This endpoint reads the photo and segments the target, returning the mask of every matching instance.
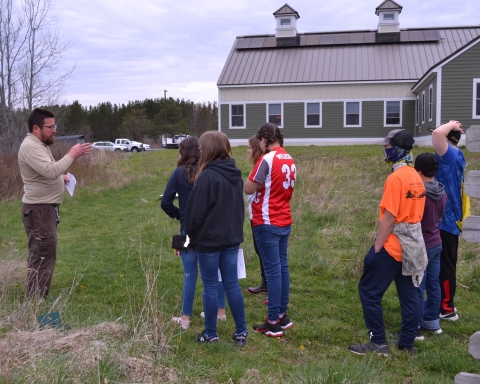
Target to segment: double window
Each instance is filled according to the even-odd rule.
[[[357,101],[355,102],[345,102],[344,105],[344,126],[347,127],[361,127],[361,102]]]
[[[384,109],[385,113],[384,120],[384,126],[402,126],[402,101],[385,101],[385,105]]]
[[[230,107],[230,120],[231,128],[245,128],[245,105],[243,104],[231,104]]]
[[[473,79],[473,105],[472,118],[476,119],[480,119],[480,78],[475,78],[477,79]]]
[[[308,102],[306,103],[305,104],[305,126],[308,127],[321,127],[321,103],[317,102]]]
[[[276,124],[278,127],[282,127],[282,104],[280,103],[273,103],[267,105],[268,122]]]

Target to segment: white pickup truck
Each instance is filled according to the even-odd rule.
[[[129,151],[136,153],[137,152],[144,151],[145,149],[142,143],[134,141],[132,141],[128,139],[116,139],[115,142],[116,145],[120,145],[125,146],[126,150]]]
[[[165,148],[179,148],[179,145],[181,141],[189,137],[190,137],[190,135],[182,134],[178,134],[173,136],[173,138],[168,138],[164,136],[162,136],[162,146]]]

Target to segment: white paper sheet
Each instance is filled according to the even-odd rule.
[[[241,279],[246,278],[246,270],[244,256],[243,249],[240,248],[238,251],[237,260],[237,271],[238,279]],[[220,272],[220,268],[218,271],[218,275],[219,281],[222,281],[221,273]]]
[[[71,196],[73,196],[76,184],[76,180],[75,176],[68,172],[67,175],[67,176],[69,179],[69,181],[65,183],[65,187]]]

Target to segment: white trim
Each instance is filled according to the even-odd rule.
[[[429,103],[428,104],[429,106],[428,121],[431,122],[433,118],[433,104],[432,100],[433,96],[433,84],[430,84],[429,89],[429,95],[428,99]]]
[[[473,96],[472,115],[472,119],[480,119],[480,110],[478,111],[476,111],[476,103],[479,98],[480,100],[480,94],[477,93],[477,89],[478,89],[477,85],[480,84],[480,78],[473,78]]]
[[[222,132],[221,131],[221,118],[220,95],[220,91],[218,88],[217,105],[217,111],[218,127],[218,131]]]
[[[354,99],[352,100],[344,100],[344,107],[343,116],[344,124],[344,128],[361,128],[362,126],[362,100]],[[346,122],[346,103],[349,102],[355,102],[359,103],[359,125],[347,125]]]
[[[323,103],[333,102],[354,101],[390,101],[407,100],[414,101],[416,97],[411,97],[389,98],[382,97],[376,98],[363,98],[353,99],[349,98],[329,99],[290,99],[268,100],[243,100],[222,102],[221,104],[239,104],[243,103],[250,104],[264,104],[293,103],[316,102],[320,101]]]
[[[425,76],[421,82],[416,84],[413,89],[412,87],[412,92],[414,92],[420,86],[424,83],[424,82],[430,75],[431,74],[435,72],[439,72],[443,66],[447,64],[462,54],[467,50],[479,43],[480,43],[480,39],[476,40],[476,41],[468,43],[463,49],[453,56],[451,57],[447,60],[446,61],[436,65],[425,74]]]
[[[322,105],[322,101],[320,100],[307,100],[305,101],[304,102],[304,126],[306,129],[315,128],[322,128],[322,120],[323,116]],[[307,104],[309,103],[318,103],[319,105],[319,125],[307,125]]]
[[[440,69],[437,72],[437,77],[436,98],[436,121],[435,126],[438,127],[441,125],[441,111],[442,91],[442,68],[438,68]]]
[[[266,102],[266,122],[269,122],[269,105],[272,104],[280,104],[281,108],[281,125],[278,125],[278,128],[283,128],[284,120],[284,113],[283,102],[281,101],[274,101],[270,102]]]
[[[377,141],[384,139],[384,137],[358,138],[310,138],[284,138],[284,146],[309,146],[313,145],[318,146],[328,146],[351,145],[372,145]],[[415,137],[415,145],[426,147],[432,147],[431,139],[431,135]],[[241,139],[229,139],[230,143],[232,147],[245,146],[249,138],[243,138]],[[465,135],[462,135],[459,144],[460,146],[465,145]]]
[[[425,124],[425,114],[426,110],[425,103],[425,90],[423,90],[422,93],[422,104],[421,108],[422,118],[422,125]]]
[[[242,102],[229,102],[229,129],[246,129],[246,104]],[[243,126],[237,126],[233,127],[232,124],[232,106],[235,105],[243,105]]]
[[[384,103],[384,118],[383,123],[384,121],[384,127],[402,127],[403,106],[403,102],[402,100],[385,100]],[[395,102],[398,101],[400,104],[400,113],[399,118],[400,116],[400,120],[399,124],[387,124],[386,122],[387,116],[387,102]]]
[[[418,95],[416,96],[415,111],[415,125],[418,126],[419,126],[420,118],[420,100]]]
[[[299,86],[322,85],[331,85],[344,84],[348,85],[361,84],[368,84],[399,83],[414,83],[418,81],[418,79],[411,79],[409,80],[392,80],[370,81],[350,81],[328,82],[320,82],[298,83],[285,83],[263,84],[256,84],[234,85],[218,85],[217,83],[217,88],[232,88],[255,87],[263,87],[286,86]]]

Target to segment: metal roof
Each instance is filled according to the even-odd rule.
[[[400,32],[399,41],[390,43],[378,43],[375,31],[330,32],[309,34],[298,34],[300,45],[292,47],[277,47],[277,40],[273,35],[237,37],[217,83],[218,86],[328,82],[337,82],[419,80],[428,70],[476,38],[480,35],[480,25],[460,27],[403,29]]]

